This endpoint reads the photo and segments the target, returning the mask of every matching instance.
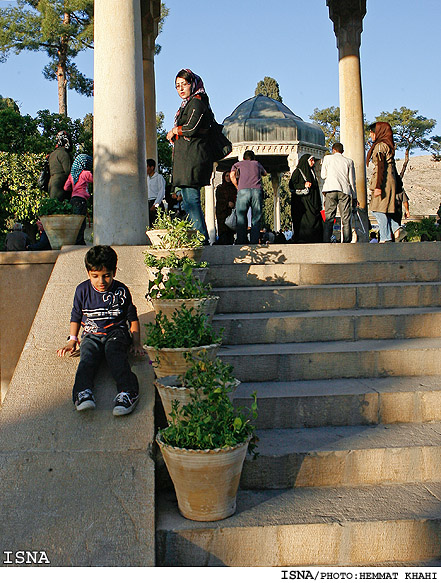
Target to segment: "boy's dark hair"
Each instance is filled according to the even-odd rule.
[[[97,245],[90,248],[85,257],[85,265],[88,272],[102,269],[104,268],[114,273],[116,271],[117,263],[117,254],[110,246],[102,245]]]
[[[255,160],[255,155],[253,151],[252,150],[248,150],[244,152],[243,159],[246,160]]]
[[[343,154],[344,149],[342,144],[338,142],[337,142],[332,145],[332,150],[333,150],[339,153]]]
[[[154,159],[148,159],[146,160],[147,166],[155,168],[156,167],[156,163]]]

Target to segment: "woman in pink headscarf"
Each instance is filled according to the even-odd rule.
[[[208,233],[201,206],[200,189],[210,183],[213,166],[213,160],[209,140],[209,130],[214,118],[204,86],[201,78],[189,69],[183,69],[176,74],[175,85],[179,96],[182,100],[181,106],[177,112],[173,129],[168,132],[167,139],[173,143],[173,187],[180,187],[183,200],[183,207],[196,228],[205,236],[206,243],[208,243]]]

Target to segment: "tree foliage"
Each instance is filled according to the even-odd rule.
[[[332,144],[340,141],[340,108],[338,107],[333,106],[323,109],[315,108],[312,115],[309,118],[321,128],[325,135],[325,145],[330,152]]]
[[[168,17],[170,10],[162,1],[161,3],[161,10],[160,19],[158,25],[158,37],[161,32],[162,32],[165,20]],[[162,46],[156,43],[155,46],[155,55],[159,54],[162,48]]]
[[[255,92],[256,96],[260,94],[271,98],[281,102],[283,101],[280,94],[279,85],[275,79],[266,75],[263,80],[259,81],[256,87]]]
[[[25,50],[46,52],[50,62],[43,69],[44,78],[58,81],[59,113],[67,116],[67,89],[71,89],[87,96],[93,95],[93,82],[79,71],[74,60],[81,51],[93,47],[93,0],[17,0],[16,5],[0,9],[0,61],[5,61],[11,51],[18,54]]]
[[[158,157],[157,164],[159,173],[171,179],[172,167],[172,146],[166,137],[167,133],[164,127],[164,116],[163,112],[158,112],[156,115],[157,139],[157,145]]]
[[[394,109],[393,112],[382,112],[376,117],[375,121],[385,121],[390,124],[394,135],[394,139],[397,149],[405,149],[405,156],[403,166],[400,173],[403,178],[409,161],[410,153],[415,149],[430,150],[432,143],[429,136],[436,124],[436,120],[427,118],[418,114],[418,110],[412,110],[403,106],[399,109]]]

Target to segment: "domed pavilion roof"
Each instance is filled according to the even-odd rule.
[[[233,144],[244,142],[261,143],[290,143],[301,142],[321,146],[325,145],[325,135],[319,126],[305,122],[282,103],[260,94],[243,102],[223,121],[224,127],[224,132]]]

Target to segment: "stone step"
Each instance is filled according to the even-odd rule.
[[[410,282],[422,282],[439,281],[441,277],[441,261],[437,260],[409,260],[399,261],[385,261],[358,263],[298,263],[252,264],[240,263],[211,266],[206,281],[210,283],[215,287],[255,286],[312,285],[359,283]]]
[[[427,338],[441,336],[441,307],[429,307],[427,308],[399,308],[379,309],[323,310],[316,312],[280,312],[229,314],[218,314],[213,321],[214,328],[220,333],[223,328],[223,343],[230,345],[253,343],[258,344],[272,343],[346,341],[369,339]]]
[[[332,566],[417,565],[439,560],[441,540],[441,483],[432,483],[330,488],[297,488],[285,490],[239,491],[236,514],[222,521],[208,523],[189,521],[179,514],[173,492],[160,492],[157,516],[157,566],[234,566],[238,567],[257,566]]]
[[[256,391],[258,402],[258,416],[254,424],[258,429],[335,426],[375,424],[410,423],[441,421],[441,376],[423,376],[421,377],[403,377],[334,379],[282,382],[259,382],[241,383],[234,393],[234,402],[237,406],[250,408],[251,402],[251,394]]]
[[[389,262],[417,260],[422,261],[433,260],[437,261],[441,260],[441,242],[424,242],[419,244],[409,243],[402,243],[398,245],[384,245],[356,244],[350,245],[344,244],[303,244],[299,245],[291,244],[280,245],[216,246],[204,247],[203,258],[212,265],[230,265],[239,263],[260,264],[269,264],[310,263],[316,264],[325,263],[348,263]]]
[[[220,297],[217,309],[218,313],[276,312],[317,310],[336,309],[412,307],[441,306],[441,281],[434,282],[423,282],[360,284],[320,285],[310,286],[260,286],[215,288],[213,292]]]
[[[352,342],[323,342],[260,344],[237,345],[233,346],[223,345],[217,354],[234,367],[235,376],[242,382],[310,380],[316,379],[357,378],[372,377],[441,375],[441,338],[420,338],[418,339],[382,340],[360,340]]]
[[[241,481],[242,489],[275,489],[299,487],[348,486],[359,486],[392,483],[409,483],[441,481],[441,422],[428,423],[377,425],[258,430],[258,456],[255,460],[248,456],[245,461]]]

